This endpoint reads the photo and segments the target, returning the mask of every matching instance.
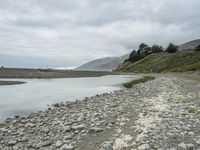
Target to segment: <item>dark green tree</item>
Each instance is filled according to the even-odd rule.
[[[142,42],[139,46],[139,50],[142,50],[150,46],[146,45],[148,44],[143,43]]]
[[[164,52],[162,51],[164,50],[162,46],[154,44],[151,48],[151,52],[154,53]]]
[[[129,58],[129,60],[133,62],[137,61],[137,54],[136,50],[134,50],[130,53]]]
[[[170,43],[166,49],[166,52],[170,53],[174,53],[178,51],[178,46],[174,44]]]
[[[141,59],[152,53],[151,50],[151,49],[147,44],[143,43],[142,42],[139,46],[138,52],[137,50],[138,55]]]
[[[136,62],[137,61],[144,58],[145,57],[153,53],[163,52],[161,51],[163,51],[163,47],[155,44],[151,47],[144,43],[141,43],[139,46],[138,50],[134,50],[130,53],[129,57],[126,61]]]
[[[196,46],[194,50],[196,51],[200,51],[200,45]]]

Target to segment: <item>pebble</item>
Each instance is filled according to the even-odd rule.
[[[190,144],[186,144],[186,145],[188,149],[193,149],[195,147],[194,144],[188,143]]]
[[[187,133],[189,134],[187,135],[193,136],[194,134],[195,133],[191,131]]]
[[[102,132],[103,130],[103,129],[98,127],[94,127],[90,129],[89,132],[91,133]]]
[[[8,140],[8,145],[11,146],[15,145],[17,142],[16,140],[10,140],[9,142]]]
[[[200,144],[200,140],[199,138],[196,142],[199,146]]]
[[[187,148],[185,143],[181,143],[177,145],[179,146],[177,147],[184,149],[186,149]]]
[[[70,144],[65,144],[59,149],[62,150],[73,150],[75,148]]]
[[[136,149],[141,150],[146,150],[150,149],[150,146],[148,144],[145,144],[141,145]]]
[[[62,146],[62,143],[59,139],[56,143],[56,147],[59,148]]]
[[[71,128],[74,130],[81,130],[85,128],[85,125],[81,125],[83,124],[79,125],[73,126]]]
[[[65,141],[66,140],[72,139],[72,137],[71,133],[67,133],[64,137]]]
[[[101,150],[113,150],[113,148],[112,143],[108,142],[104,142],[102,146]]]
[[[50,141],[47,141],[39,143],[36,147],[40,148],[41,147],[45,147],[51,145],[53,143]]]
[[[69,126],[65,126],[63,127],[64,131],[68,132],[69,130],[70,132],[70,127]]]

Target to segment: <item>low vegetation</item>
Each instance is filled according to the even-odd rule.
[[[189,108],[188,111],[188,113],[196,113],[197,111],[197,109],[195,108]]]
[[[163,51],[170,53],[176,53],[174,52],[178,51],[178,46],[174,44],[170,43],[166,49],[164,51],[164,48],[162,46],[155,44],[152,46],[148,46],[147,44],[143,43],[142,42],[139,46],[138,50],[133,50],[129,56],[130,57],[126,60],[125,61],[135,62],[144,58],[147,56],[153,54],[151,53],[156,53],[165,52]]]
[[[193,50],[196,51],[200,51],[200,45],[199,45]]]
[[[136,72],[157,72],[155,73],[164,72],[175,72],[194,71],[200,71],[200,45],[190,51],[178,51],[178,46],[174,44],[170,43],[165,50],[162,46],[161,46],[154,44],[153,46],[149,46],[145,43],[141,43],[139,46],[138,50],[133,50],[130,55],[128,59],[124,61],[124,63],[118,67],[115,71]]]
[[[135,62],[144,58],[149,55],[153,53],[163,52],[163,47],[158,45],[156,45],[156,44],[151,47],[144,43],[141,43],[139,46],[138,50],[133,50],[129,56],[129,58],[125,61]]]
[[[147,81],[155,79],[155,77],[151,76],[144,76],[144,77],[137,80],[133,80],[129,82],[123,84],[123,86],[127,88],[131,88],[133,85],[146,82]]]
[[[170,53],[174,53],[178,51],[178,46],[172,43],[170,43],[166,49],[166,52]]]
[[[168,53],[166,52],[154,53],[150,55],[149,55],[142,59],[135,62],[134,63],[129,61],[120,66],[117,70],[119,71],[132,72],[175,72],[194,71],[200,71],[200,52],[194,51],[178,51],[175,53]]]

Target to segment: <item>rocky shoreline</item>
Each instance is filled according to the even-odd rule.
[[[42,112],[34,113],[27,117],[18,117],[11,119],[7,119],[4,123],[0,124],[0,150],[20,150],[27,149],[32,150],[36,149],[47,150],[52,150],[56,149],[63,150],[70,150],[74,149],[81,150],[119,150],[123,149],[128,150],[193,150],[200,150],[200,118],[200,81],[196,80],[188,79],[184,77],[168,75],[164,76],[158,75],[156,79],[136,85],[129,89],[124,89],[110,93],[95,96],[71,103],[69,102],[57,104],[47,110]]]

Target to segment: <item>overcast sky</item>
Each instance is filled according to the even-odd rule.
[[[199,8],[200,4],[200,0],[0,0],[0,65],[18,67],[66,67],[77,66],[88,61],[98,58],[109,56],[119,56],[130,52],[132,49],[137,48],[139,43],[144,42],[148,44],[157,43],[166,46],[170,41],[178,44],[198,38],[200,38],[200,13]]]

